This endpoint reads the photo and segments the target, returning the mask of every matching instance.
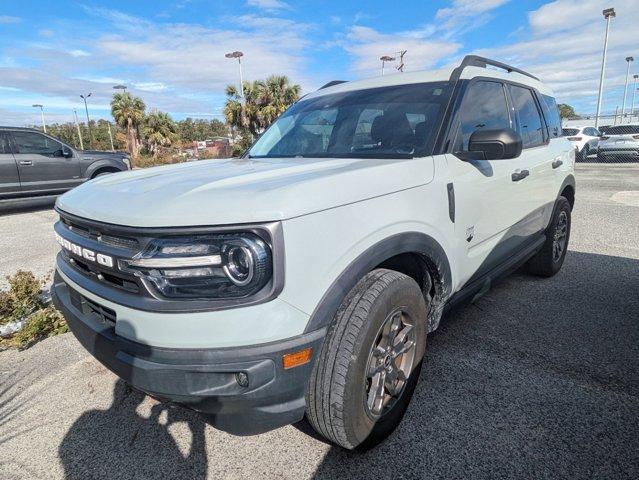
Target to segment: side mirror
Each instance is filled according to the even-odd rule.
[[[518,157],[521,153],[523,144],[521,136],[512,129],[508,128],[507,129],[477,130],[470,135],[468,152],[476,152],[483,156],[483,159],[488,160],[510,159]]]

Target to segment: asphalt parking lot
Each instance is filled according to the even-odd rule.
[[[255,437],[234,437],[215,430],[192,412],[164,405],[130,390],[83,351],[70,333],[44,341],[23,352],[0,351],[0,479],[80,478],[352,478],[639,478],[639,183],[639,165],[594,165],[582,164],[577,170],[578,192],[569,251],[563,270],[552,279],[536,279],[517,272],[476,302],[451,313],[429,339],[422,378],[402,425],[384,444],[364,454],[347,453],[304,434],[304,425],[290,426]],[[11,273],[21,266],[43,274],[50,270],[56,248],[50,233],[55,216],[49,209],[8,214],[0,218],[0,276]]]

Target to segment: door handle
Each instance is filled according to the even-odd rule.
[[[521,180],[529,176],[529,171],[527,170],[519,170],[521,171],[516,171],[512,173],[511,177],[512,181],[516,182]]]
[[[19,161],[19,164],[25,166],[29,166],[33,165],[32,161],[26,161],[22,160],[24,161]]]
[[[560,159],[556,159],[556,160],[552,162],[552,168],[555,169],[562,165],[563,163],[564,162]]]

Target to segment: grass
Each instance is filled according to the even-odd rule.
[[[47,304],[41,295],[43,286],[49,278],[38,279],[32,272],[20,270],[14,275],[7,277],[10,289],[0,292],[0,325],[4,325],[10,322],[26,319],[26,323],[22,329],[8,338],[0,339],[0,347],[13,347],[21,349],[27,348],[41,339],[68,331],[66,323],[61,313],[56,310],[51,304]]]

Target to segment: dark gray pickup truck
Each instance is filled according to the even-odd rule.
[[[27,200],[61,194],[85,181],[100,175],[113,173],[130,169],[130,161],[126,153],[85,150],[77,150],[50,136],[34,129],[0,126],[0,205],[18,203]]]

